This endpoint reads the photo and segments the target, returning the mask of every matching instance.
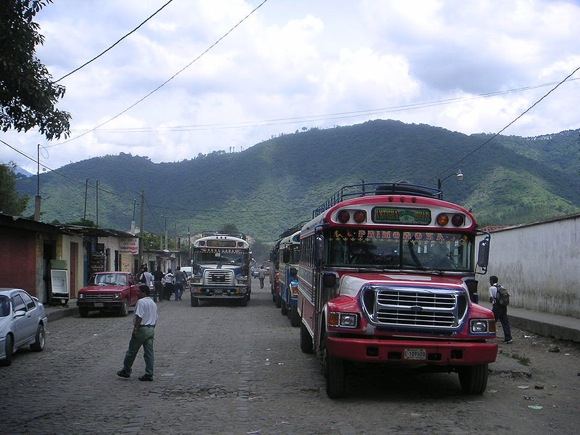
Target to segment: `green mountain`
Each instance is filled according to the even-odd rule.
[[[272,138],[238,153],[215,152],[179,162],[154,164],[148,158],[123,154],[95,158],[67,165],[54,172],[41,175],[42,221],[71,222],[86,218],[97,222],[97,198],[95,184],[99,182],[98,211],[98,226],[128,230],[133,219],[139,224],[141,192],[144,196],[144,230],[157,233],[184,234],[219,228],[226,224],[235,224],[238,229],[265,243],[274,241],[284,230],[312,217],[312,210],[344,185],[364,182],[382,182],[405,181],[436,187],[438,179],[443,179],[444,198],[471,207],[481,225],[526,223],[580,211],[580,130],[570,131],[534,138],[501,135],[483,146],[489,135],[467,135],[430,126],[380,120],[352,126],[309,130]],[[35,196],[36,176],[17,182],[19,192]],[[460,168],[464,174],[464,181],[458,182],[453,175]]]

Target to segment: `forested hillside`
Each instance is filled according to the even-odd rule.
[[[352,183],[406,181],[435,187],[439,178],[445,178],[443,185],[445,198],[466,205],[472,209],[481,224],[518,224],[580,211],[580,142],[578,130],[534,138],[503,136],[497,138],[463,160],[461,159],[489,138],[485,135],[466,135],[426,125],[410,125],[395,121],[373,121],[358,125],[322,130],[314,129],[273,138],[238,153],[215,152],[179,162],[154,164],[148,158],[123,154],[92,159],[68,165],[53,173],[41,174],[41,182],[43,221],[71,222],[86,218],[96,222],[96,205],[95,182],[99,182],[98,209],[98,226],[128,230],[133,216],[139,224],[140,210],[140,193],[144,194],[144,229],[161,234],[166,227],[170,233],[186,234],[216,228],[232,222],[240,230],[264,242],[272,242],[285,229],[311,217],[312,210],[343,185]],[[18,190],[33,196],[36,190],[36,176],[18,181]],[[451,175],[460,168],[464,174],[464,180],[459,182]],[[88,185],[85,214],[85,182],[88,178]],[[32,214],[32,200],[27,213]]]

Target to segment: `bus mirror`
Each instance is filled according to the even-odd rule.
[[[320,267],[322,264],[324,248],[324,240],[322,236],[321,235],[317,235],[315,239],[315,251],[314,255],[315,263],[316,267]]]
[[[283,262],[285,263],[289,263],[290,261],[290,252],[288,250],[284,250],[283,255]]]
[[[489,255],[490,236],[486,235],[484,239],[480,241],[479,245],[477,265],[486,271],[488,265]]]
[[[322,279],[323,287],[328,289],[329,288],[334,288],[336,284],[336,275],[333,273],[324,273]]]

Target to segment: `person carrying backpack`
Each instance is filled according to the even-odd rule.
[[[513,342],[507,311],[507,307],[509,303],[509,293],[504,287],[499,284],[497,276],[491,276],[490,279],[490,288],[489,286],[490,301],[493,304],[492,309],[496,322],[500,320],[504,334],[504,341],[507,345]]]

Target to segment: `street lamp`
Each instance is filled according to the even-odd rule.
[[[442,185],[443,181],[444,181],[455,175],[458,181],[462,181],[464,177],[464,175],[461,170],[462,169],[458,169],[456,173],[454,175],[453,173],[441,179],[442,178],[438,178],[438,190],[441,190]]]

